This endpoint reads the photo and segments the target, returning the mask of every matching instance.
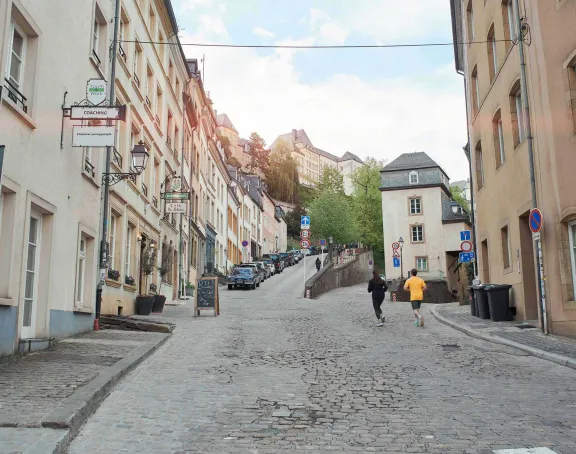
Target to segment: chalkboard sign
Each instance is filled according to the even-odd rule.
[[[196,280],[196,295],[194,307],[195,316],[200,314],[200,310],[214,310],[214,316],[219,315],[219,305],[218,282],[218,277],[203,277]]]

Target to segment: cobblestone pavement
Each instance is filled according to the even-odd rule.
[[[175,318],[178,327],[170,340],[117,387],[70,445],[69,453],[275,453],[279,452],[488,453],[501,449],[548,447],[557,454],[576,453],[576,371],[529,356],[513,349],[470,338],[426,316],[425,328],[413,327],[408,304],[386,302],[384,308],[387,319],[385,327],[377,328],[365,285],[335,290],[314,301],[302,299],[303,269],[302,263],[265,283],[257,291],[221,291],[221,317],[192,318],[189,306],[166,309],[166,318]],[[312,270],[313,260],[306,265]]]

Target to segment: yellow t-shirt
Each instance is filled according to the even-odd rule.
[[[410,301],[423,301],[423,289],[425,285],[425,281],[419,277],[413,276],[407,280],[405,284],[410,290]]]

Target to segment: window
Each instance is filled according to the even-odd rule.
[[[11,39],[7,73],[8,79],[9,81],[17,90],[22,91],[24,77],[25,55],[27,44],[27,36],[19,26],[12,22],[11,25]]]
[[[77,274],[76,297],[76,307],[83,307],[83,299],[85,282],[86,264],[86,240],[84,236],[81,236],[80,243],[78,253]]]
[[[479,84],[477,67],[475,66],[473,69],[471,78],[472,82],[472,88],[471,86],[472,94],[472,106],[473,114],[476,115],[479,109],[479,102],[480,98],[479,91]]]
[[[119,24],[119,28],[118,33],[119,31],[118,53],[121,59],[127,64],[127,55],[125,51],[125,47],[127,43],[122,42],[129,39],[129,33],[128,22],[126,19],[125,11],[122,10]]]
[[[409,175],[409,183],[412,184],[417,184],[419,180],[418,176],[418,172],[414,171],[411,171]]]
[[[506,48],[507,52],[511,48],[512,42],[516,37],[516,33],[515,29],[516,25],[514,9],[513,4],[513,0],[503,0],[502,5],[502,14],[504,29],[504,36]]]
[[[151,37],[152,37],[152,41],[154,41],[156,37],[156,18],[152,5],[150,5],[149,12],[149,22],[148,24]]]
[[[493,128],[494,144],[496,167],[499,168],[505,161],[505,156],[504,141],[502,120],[501,116],[501,112],[502,111],[498,110],[495,115],[493,119]]]
[[[113,213],[110,218],[109,239],[108,238],[109,246],[109,266],[111,270],[116,270],[115,265],[115,260],[117,229],[117,218]]]
[[[98,4],[96,4],[95,9],[92,34],[92,58],[98,66],[102,65],[106,61],[107,49],[107,24],[104,16]]]
[[[490,269],[489,254],[488,241],[484,240],[481,244],[481,248],[482,270],[482,282],[490,282]]]
[[[422,212],[422,202],[421,198],[411,198],[409,199],[410,207],[410,214],[413,215],[421,214]]]
[[[146,103],[147,107],[151,110],[153,109],[154,89],[154,77],[152,69],[149,64],[147,66],[147,70],[146,89],[145,87],[146,95]]]
[[[165,50],[164,38],[161,32],[159,33],[158,42],[158,49],[161,63],[164,64]]]
[[[495,37],[494,24],[490,28],[487,39],[487,44],[488,60],[490,80],[492,82],[495,78],[496,73],[498,69],[497,49]]]
[[[572,271],[572,277],[573,295],[576,295],[576,222],[571,222],[573,223],[568,224],[568,229],[570,252],[570,256]]]
[[[159,128],[161,129],[161,121],[163,117],[163,93],[160,87],[161,86],[157,86],[157,91],[156,89],[157,95],[155,109],[156,113],[156,117],[155,118]]]
[[[133,70],[134,76],[134,81],[138,88],[141,89],[140,79],[142,68],[142,47],[140,43],[136,40],[135,47],[134,66]]]
[[[411,242],[414,243],[420,243],[424,242],[424,226],[422,225],[413,225],[415,226],[411,226]]]
[[[474,22],[474,11],[472,5],[472,0],[470,0],[468,4],[467,11],[467,17],[468,35],[471,41],[475,39]]]
[[[504,226],[501,230],[502,253],[503,261],[503,268],[506,269],[510,268],[511,264],[510,247],[510,239],[509,230],[508,226]]]
[[[475,153],[476,180],[478,189],[481,189],[484,185],[483,159],[481,142],[479,141],[476,146]]]
[[[415,258],[416,262],[416,267],[417,271],[427,272],[428,270],[428,258],[426,257],[417,257]]]
[[[84,147],[83,150],[84,150],[84,154],[83,171],[85,173],[92,178],[96,177],[95,176],[95,168],[94,164],[92,160],[92,147]]]
[[[520,81],[517,81],[514,85],[510,93],[510,104],[512,128],[514,139],[514,146],[516,147],[526,139],[526,124],[525,113],[523,107],[523,101],[521,91]]]
[[[125,269],[125,277],[131,277],[131,262],[132,246],[134,227],[130,224],[128,224],[127,232],[126,237],[126,246]]]

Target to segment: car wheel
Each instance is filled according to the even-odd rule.
[[[252,290],[255,290],[256,288],[256,283],[253,283],[251,287]]]
[[[228,287],[229,290],[232,290],[233,289],[233,285],[231,284],[229,284]]]

